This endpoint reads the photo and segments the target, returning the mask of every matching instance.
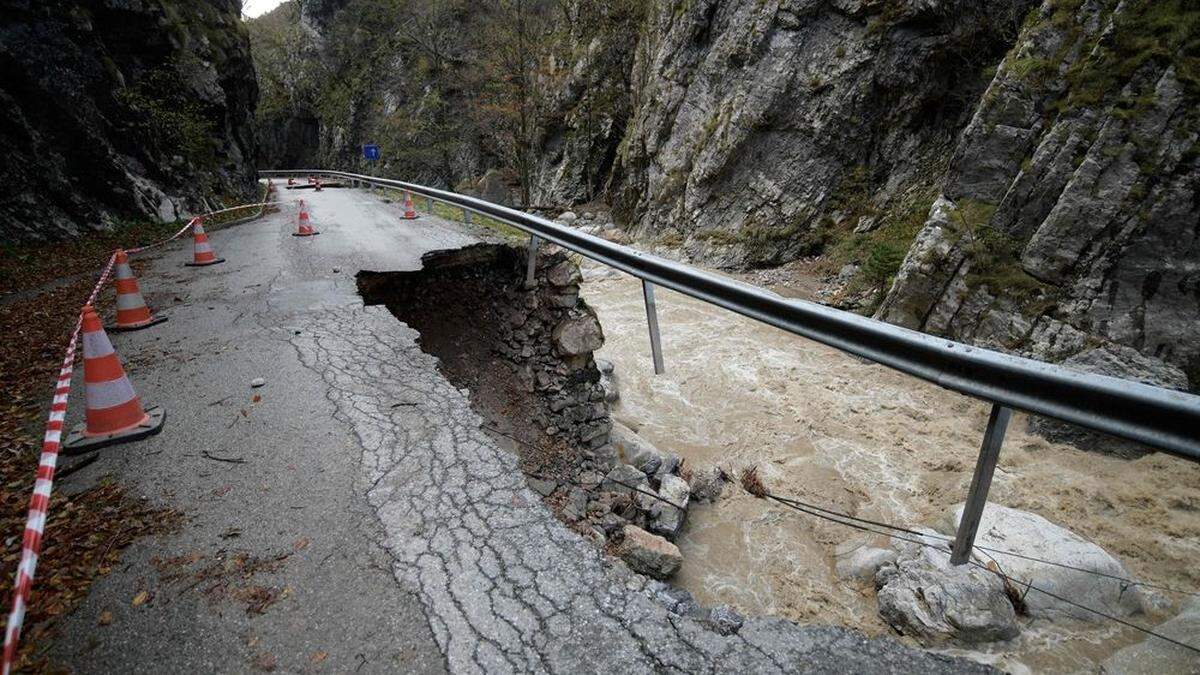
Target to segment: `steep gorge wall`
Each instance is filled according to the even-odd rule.
[[[4,1],[0,5],[4,18],[0,30],[0,105],[6,112],[0,120],[0,181],[6,187],[0,201],[0,237],[7,241],[75,235],[128,219],[150,218],[170,221],[201,208],[205,197],[251,195],[255,176],[256,143],[252,126],[257,87],[238,0],[187,2],[178,0]]]
[[[878,227],[927,197],[928,189],[944,168],[958,130],[965,125],[987,81],[987,71],[1008,48],[1029,0],[980,3],[969,0],[865,2],[855,0],[681,1],[660,4],[642,32],[633,77],[638,102],[621,148],[611,189],[616,215],[640,236],[681,239],[691,255],[717,265],[736,267],[780,263],[820,249],[825,240],[858,226],[857,218],[875,216]]]
[[[1186,8],[1185,2],[1128,2],[1071,0],[1045,3],[1027,22],[1017,45],[1004,60],[958,145],[938,199],[877,316],[901,325],[1110,374],[1138,377],[1157,384],[1200,392],[1200,112],[1200,8]]]
[[[1197,12],[1184,0],[655,0],[526,4],[588,20],[553,20],[536,69],[535,161],[529,186],[532,205],[564,207],[594,201],[608,202],[616,219],[642,246],[671,249],[696,262],[732,269],[773,265],[812,255],[848,281],[831,301],[919,330],[1094,370],[1195,390],[1200,377],[1196,223]],[[487,172],[488,199],[511,197],[514,168],[481,140],[486,119],[473,106],[489,80],[470,79],[487,39],[462,1],[387,4],[374,0],[304,0],[300,28],[321,56],[316,76],[305,75],[310,59],[287,61],[295,86],[322,86],[321,106],[296,106],[274,133],[272,155],[362,170],[357,143],[382,138],[399,151],[372,171],[467,190]],[[291,152],[318,137],[315,155]],[[350,58],[367,49],[372,59]]]

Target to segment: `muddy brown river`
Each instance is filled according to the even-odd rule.
[[[863,517],[905,525],[931,523],[964,499],[988,415],[988,405],[670,291],[656,290],[667,374],[653,375],[640,282],[623,274],[597,278],[599,269],[586,262],[585,298],[598,312],[608,341],[598,355],[615,363],[621,396],[613,414],[661,448],[679,453],[690,465],[718,464],[733,473],[755,465],[771,490]],[[1131,461],[1051,443],[1025,432],[1025,417],[1016,415],[1005,441],[990,495],[991,501],[1039,514],[1094,541],[1119,558],[1141,580],[1190,589],[1200,586],[1200,466],[1156,453]],[[860,542],[886,546],[884,539],[777,507],[732,487],[718,504],[694,506],[679,544],[686,562],[675,580],[705,604],[729,603],[745,613],[777,615],[802,622],[853,626],[872,636],[891,632],[878,616],[873,588],[843,581],[833,572],[837,554]],[[1143,637],[1113,624],[1025,623],[1021,638],[983,651],[954,651],[1014,672],[1090,672],[1110,653]],[[1175,615],[1181,596],[1162,595],[1163,613],[1133,618],[1149,626]]]

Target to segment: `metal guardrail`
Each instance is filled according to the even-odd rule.
[[[531,253],[543,239],[639,278],[643,282],[656,373],[663,370],[653,298],[653,286],[665,287],[963,394],[994,404],[954,548],[953,562],[962,564],[969,554],[1011,411],[1018,410],[1046,416],[1141,443],[1193,461],[1200,461],[1200,396],[1105,376],[1084,373],[1051,364],[955,342],[806,301],[786,299],[759,288],[586,234],[537,216],[464,195],[400,181],[338,171],[307,169],[258,172],[264,176],[331,176],[361,184],[407,191],[462,208],[467,219],[471,211],[493,218],[531,234]]]

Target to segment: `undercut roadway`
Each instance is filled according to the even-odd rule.
[[[400,209],[365,190],[329,189],[280,192],[284,209],[255,222],[210,232],[210,242],[227,263],[207,268],[183,267],[191,253],[188,241],[155,253],[140,281],[151,306],[171,320],[146,331],[111,336],[143,401],[167,408],[166,428],[155,438],[102,451],[102,458],[58,487],[70,492],[109,472],[154,502],[182,510],[186,520],[176,533],[141,540],[123,554],[121,566],[99,580],[80,608],[64,620],[49,656],[81,672],[243,671],[412,672],[965,672],[983,668],[839,628],[803,627],[779,619],[750,619],[735,635],[721,636],[699,620],[671,613],[640,578],[561,525],[525,485],[514,457],[483,432],[464,392],[453,387],[416,343],[417,334],[380,307],[363,307],[353,279],[358,270],[415,270],[424,252],[478,242],[480,232],[424,214],[416,221],[400,220]],[[307,200],[317,237],[294,238],[297,199]],[[82,392],[72,399],[76,417]],[[257,376],[267,385],[249,388]]]

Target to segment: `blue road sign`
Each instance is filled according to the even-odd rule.
[[[364,159],[374,161],[380,159],[380,153],[379,146],[374,144],[363,144],[362,149]]]

